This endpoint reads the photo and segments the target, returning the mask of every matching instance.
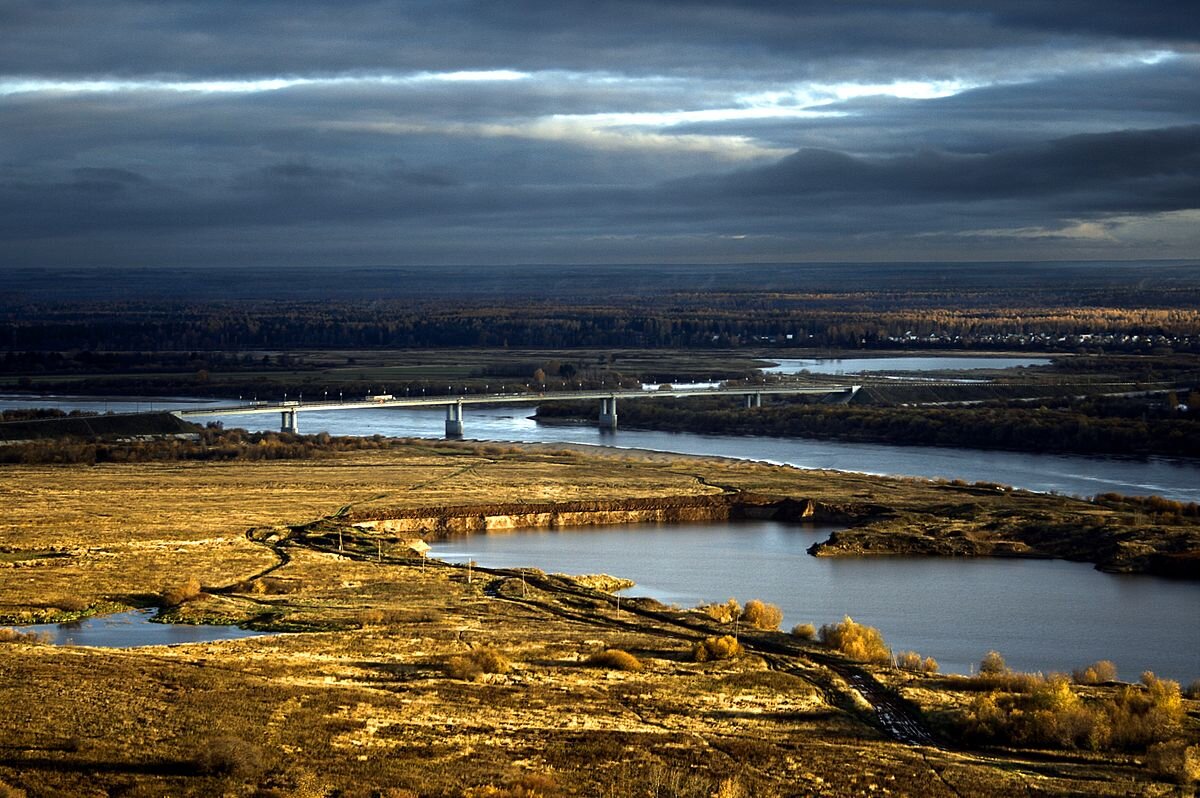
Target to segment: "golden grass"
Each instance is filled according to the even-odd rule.
[[[87,467],[6,467],[0,470],[0,542],[12,555],[0,563],[0,612],[39,611],[68,596],[77,606],[153,593],[195,577],[207,593],[177,608],[183,619],[277,616],[322,632],[132,651],[73,649],[39,645],[0,645],[0,782],[16,794],[210,794],[492,796],[558,790],[564,795],[881,794],[949,795],[932,771],[952,780],[959,794],[1024,794],[1029,785],[1021,769],[987,758],[889,743],[860,716],[835,703],[839,680],[803,655],[744,656],[718,663],[691,663],[695,630],[636,615],[635,602],[617,619],[606,601],[593,606],[530,587],[527,596],[478,571],[470,584],[459,569],[361,561],[289,545],[290,562],[264,576],[279,560],[269,547],[246,538],[287,537],[288,527],[332,514],[345,505],[406,506],[705,494],[728,486],[843,503],[872,501],[909,509],[946,501],[943,486],[715,460],[611,452],[591,458],[539,449],[483,451],[466,444],[359,453],[312,462],[172,463]],[[1035,787],[1047,796],[1088,790],[1124,794],[1131,773],[1144,780],[1140,767],[1097,759],[1084,779],[1080,763],[1040,758]],[[490,648],[519,664],[481,682],[446,678],[447,659]],[[642,671],[579,667],[592,652],[637,650]],[[1013,497],[979,498],[981,513],[1011,509]],[[773,640],[811,650],[780,633]],[[27,558],[35,550],[65,556]]]

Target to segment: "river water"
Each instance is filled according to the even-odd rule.
[[[873,358],[772,359],[777,365],[763,369],[766,373],[785,374],[796,374],[804,372],[827,375],[850,374],[879,371],[898,372],[921,372],[954,370],[1001,369],[1048,365],[1051,361],[1047,358],[984,356],[949,356],[941,357],[919,356],[896,356]]]
[[[743,603],[755,597],[778,605],[784,612],[786,629],[799,622],[832,623],[847,615],[880,629],[894,651],[915,650],[937,659],[944,672],[969,673],[989,649],[999,650],[1013,668],[1034,671],[1069,671],[1103,658],[1115,661],[1123,678],[1135,680],[1144,669],[1187,682],[1200,676],[1200,584],[1140,576],[1104,574],[1085,564],[1049,560],[908,558],[902,557],[818,558],[806,554],[807,547],[825,538],[834,527],[751,521],[731,523],[620,526],[475,535],[436,543],[429,555],[450,561],[474,560],[484,567],[536,567],[549,572],[616,574],[639,583],[627,592],[686,607],[736,597]]]

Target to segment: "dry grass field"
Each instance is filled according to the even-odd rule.
[[[344,508],[410,507],[700,495],[736,489],[816,500],[832,508],[869,504],[917,515],[930,527],[1022,506],[1032,513],[1105,514],[1104,508],[1048,497],[995,496],[995,491],[714,460],[461,445],[423,445],[309,461],[4,467],[0,479],[0,615],[11,623],[155,601],[165,589],[196,579],[204,592],[170,612],[178,620],[269,618],[303,632],[205,644],[113,650],[0,642],[0,796],[82,795],[517,796],[666,796],[919,795],[1166,795],[1176,788],[1134,754],[986,749],[896,741],[877,724],[876,708],[892,681],[916,704],[946,705],[934,682],[855,665],[808,641],[777,632],[743,633],[744,657],[695,663],[691,646],[723,628],[704,614],[627,600],[619,613],[608,595],[567,580],[462,569],[400,559],[336,554],[305,535]],[[628,667],[628,658],[596,655],[613,649],[629,653],[642,667]],[[1195,701],[1185,733],[1196,736]],[[919,716],[911,704],[894,710]]]

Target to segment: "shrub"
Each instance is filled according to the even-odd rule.
[[[695,643],[692,648],[692,656],[694,661],[703,662],[732,659],[741,655],[745,651],[736,638],[730,635],[710,637]]]
[[[43,641],[36,632],[22,632],[18,630],[9,628],[0,628],[0,643],[36,644]]]
[[[291,593],[298,588],[298,584],[291,580],[268,577],[239,581],[235,586],[236,592],[245,593],[251,593],[257,595],[278,595]]]
[[[891,652],[884,642],[881,633],[875,628],[855,622],[851,617],[847,616],[840,623],[832,625],[823,625],[819,632],[820,641],[826,646],[839,651],[849,658],[868,662],[887,663],[891,661]]]
[[[201,584],[197,578],[192,577],[180,584],[168,587],[162,592],[162,603],[167,607],[175,607],[189,601],[197,599],[202,595]]]
[[[642,671],[644,667],[641,661],[631,654],[621,649],[606,649],[606,650],[592,654],[585,661],[587,665],[621,671],[638,672]]]
[[[999,652],[993,650],[988,652],[981,661],[979,671],[980,675],[997,675],[1009,673],[1009,669],[1003,657]]]
[[[741,614],[742,610],[741,606],[734,598],[730,598],[728,601],[722,604],[710,604],[698,606],[698,609],[712,619],[720,623],[726,624],[730,623]]]
[[[1101,660],[1083,669],[1077,669],[1072,672],[1073,680],[1079,684],[1094,685],[1117,680],[1118,673],[1117,668],[1113,662],[1106,660]]]
[[[1187,698],[1195,700],[1200,700],[1200,678],[1191,682],[1186,689],[1183,694]]]
[[[357,617],[360,627],[364,628],[383,625],[385,621],[385,613],[380,609],[366,609],[359,612]]]
[[[800,639],[810,641],[816,639],[817,631],[815,627],[812,623],[805,623],[794,626],[790,633]]]
[[[753,628],[763,630],[778,630],[783,616],[782,612],[778,606],[755,599],[748,602],[740,616],[742,622]]]
[[[90,607],[89,603],[81,598],[76,596],[60,596],[54,598],[50,603],[51,606],[65,612],[72,613],[85,611]]]
[[[1157,775],[1184,785],[1200,781],[1200,745],[1189,745],[1183,739],[1151,745],[1147,752],[1147,767]]]
[[[478,681],[486,674],[500,674],[508,672],[511,668],[511,662],[502,654],[494,648],[482,647],[473,650],[466,654],[450,657],[446,664],[447,671],[451,677],[469,681]]]
[[[900,668],[911,672],[932,674],[937,672],[939,668],[939,664],[931,657],[923,657],[915,651],[907,651],[896,654],[896,665]]]
[[[195,765],[200,772],[211,775],[227,776],[245,778],[256,775],[263,770],[262,752],[258,747],[238,738],[230,736],[219,736],[207,742],[204,749],[195,759]]]
[[[1073,691],[1067,678],[1060,674],[1043,677],[1037,675],[1005,673],[998,676],[981,676],[978,680],[1006,687],[1007,693],[996,690],[975,698],[961,716],[961,725],[966,736],[1002,743],[1100,750],[1109,748],[1136,749],[1168,740],[1180,732],[1185,716],[1178,684],[1146,673],[1140,686],[1129,685],[1107,697],[1094,697],[1086,703]]]

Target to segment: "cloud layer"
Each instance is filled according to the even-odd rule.
[[[11,265],[205,265],[854,260],[1194,257],[1200,238],[1200,26],[1187,3],[1062,2],[847,2],[800,13],[795,3],[676,0],[669,2],[244,2],[155,0],[78,3],[15,0],[0,8],[0,260]]]

